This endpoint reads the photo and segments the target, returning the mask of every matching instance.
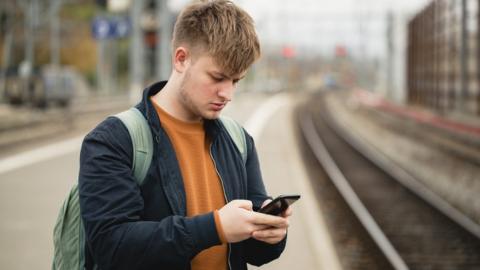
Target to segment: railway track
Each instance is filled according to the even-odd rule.
[[[383,127],[396,133],[422,143],[453,157],[472,164],[476,166],[480,165],[480,135],[477,125],[473,123],[467,124],[450,120],[430,113],[407,109],[385,101],[367,92],[361,91],[353,91],[337,91],[337,96],[344,100],[349,100],[355,103],[362,104],[361,108],[357,109],[357,113],[364,115]]]
[[[300,124],[302,132],[308,144],[334,184],[381,252],[380,256],[386,257],[393,269],[480,269],[480,231],[479,226],[424,188],[399,169],[385,162],[379,166],[358,151],[361,147],[343,132],[341,127],[335,124],[316,99],[316,104],[310,102],[300,114]],[[343,134],[341,139],[336,133]],[[366,152],[364,146],[361,151]]]
[[[20,148],[26,148],[33,143],[40,143],[44,141],[54,140],[70,134],[81,132],[86,132],[93,127],[106,116],[116,113],[129,107],[128,100],[125,98],[113,98],[113,100],[104,99],[92,100],[74,104],[70,109],[52,109],[45,111],[22,109],[17,108],[5,110],[0,113],[0,151],[2,154],[0,158],[4,155],[14,152]]]
[[[466,135],[459,132],[455,132],[428,125],[416,123],[414,120],[405,119],[386,112],[375,110],[368,110],[367,113],[379,123],[388,129],[393,130],[399,133],[407,135],[413,139],[438,149],[450,155],[455,156],[465,161],[476,165],[480,165],[480,138],[472,135]],[[416,128],[410,128],[413,124]]]

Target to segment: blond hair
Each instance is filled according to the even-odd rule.
[[[215,61],[226,75],[233,76],[241,73],[247,70],[260,56],[260,45],[255,31],[253,19],[243,10],[230,1],[226,0],[213,0],[209,1],[196,2],[188,6],[180,13],[175,24],[172,43],[174,49],[182,46],[186,46],[194,51],[207,52]]]

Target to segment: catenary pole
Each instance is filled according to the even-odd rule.
[[[171,40],[171,13],[169,9],[167,0],[157,0],[157,40],[157,49],[156,74],[160,77],[156,79],[164,80],[168,79],[171,66],[170,44]]]
[[[138,101],[141,95],[142,84],[143,82],[144,70],[143,65],[145,64],[143,60],[144,46],[142,36],[142,31],[140,22],[144,4],[144,0],[135,0],[131,2],[130,12],[131,24],[131,30],[129,57],[130,87],[129,91],[129,95],[130,103],[134,104],[134,103]]]

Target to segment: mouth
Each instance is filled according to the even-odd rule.
[[[216,102],[210,104],[212,109],[212,110],[216,111],[220,111],[225,107],[226,103],[214,103]]]

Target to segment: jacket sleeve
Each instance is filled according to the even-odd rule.
[[[144,206],[139,187],[133,177],[132,166],[132,142],[127,130],[123,124],[116,118],[111,117],[106,120],[85,137],[82,147],[80,157],[79,188],[81,212],[85,230],[87,244],[97,265],[103,270],[114,269],[151,269],[155,268],[176,269],[184,269],[195,255],[201,251],[214,245],[220,244],[214,221],[213,213],[206,214],[188,218],[180,216],[170,216],[158,222],[140,220]]]
[[[248,187],[248,199],[252,201],[254,210],[258,210],[266,199],[270,199],[267,195],[261,174],[259,162],[253,138],[245,131],[247,142],[247,150],[248,156],[246,164]],[[273,245],[251,238],[243,242],[244,246],[244,253],[246,257],[246,261],[250,264],[257,266],[259,266],[274,260],[278,258],[284,250],[286,243],[286,237],[278,243]]]

